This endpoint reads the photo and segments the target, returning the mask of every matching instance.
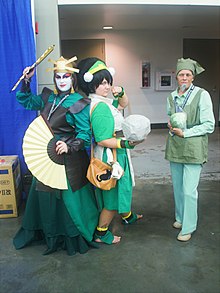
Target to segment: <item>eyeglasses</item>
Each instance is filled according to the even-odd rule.
[[[181,73],[176,76],[181,77],[187,76],[186,77],[188,78],[193,76],[193,75],[189,73],[185,74]]]

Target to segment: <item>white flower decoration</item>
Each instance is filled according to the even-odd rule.
[[[113,77],[115,73],[115,69],[113,67],[109,67],[108,70]]]
[[[84,81],[87,82],[91,82],[93,79],[93,74],[89,73],[91,72],[86,72],[84,75]]]

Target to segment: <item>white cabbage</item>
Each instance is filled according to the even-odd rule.
[[[170,122],[173,128],[179,128],[183,130],[186,129],[186,125],[187,115],[185,112],[178,112],[173,114],[172,113],[170,120]]]
[[[122,128],[124,135],[127,140],[134,141],[138,141],[146,139],[147,135],[150,133],[151,129],[150,120],[146,117],[142,115],[128,115],[130,116],[126,117],[122,123]]]

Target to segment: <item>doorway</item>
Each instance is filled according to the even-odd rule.
[[[62,55],[66,58],[70,58],[74,56],[77,56],[77,62],[87,57],[95,57],[99,58],[104,61],[105,61],[105,40],[103,39],[72,39],[70,40],[62,40],[61,43],[61,49]]]
[[[183,39],[183,54],[184,58],[190,58],[195,60],[206,70],[200,75],[196,76],[195,84],[202,88],[206,89],[210,94],[212,99],[213,105],[214,114],[215,116],[216,126],[220,126],[220,118],[219,114],[220,100],[220,39]]]

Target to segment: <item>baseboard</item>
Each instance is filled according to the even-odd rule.
[[[152,123],[151,125],[151,129],[167,129],[168,128],[167,123]],[[220,121],[218,122],[216,127],[220,127]]]
[[[152,123],[151,125],[151,129],[167,129],[168,127],[167,128],[167,123]]]

